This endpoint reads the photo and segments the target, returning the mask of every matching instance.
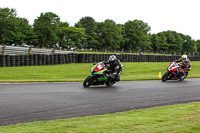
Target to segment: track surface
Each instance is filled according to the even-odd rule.
[[[102,86],[87,88],[83,88],[81,83],[36,83],[14,84],[0,84],[0,126],[26,122],[46,120],[60,119],[93,115],[111,113],[136,109],[152,107],[175,104],[181,103],[196,102],[200,102],[200,79],[187,79],[182,82],[174,81],[169,81],[165,83],[157,80],[149,81],[134,81],[120,82],[111,87]]]

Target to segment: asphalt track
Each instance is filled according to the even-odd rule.
[[[85,88],[82,87],[82,83],[39,83],[9,84],[0,84],[0,126],[27,122],[48,120],[87,116],[118,112],[144,108],[176,104],[181,103],[200,102],[200,79],[187,79],[182,82],[175,81],[171,81],[164,83],[158,80],[144,81],[134,81],[120,82],[111,87],[101,86],[97,87]]]

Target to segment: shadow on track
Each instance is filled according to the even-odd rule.
[[[180,81],[176,80],[171,80],[164,82],[160,81],[163,83],[178,83],[183,84],[184,82],[184,84],[188,82],[187,80]]]
[[[90,90],[113,90],[120,89],[116,86],[109,86],[102,85],[98,86],[91,86],[87,88],[82,87],[83,89]]]

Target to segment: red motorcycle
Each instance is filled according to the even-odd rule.
[[[167,71],[162,77],[162,81],[165,82],[168,80],[177,80],[177,78],[180,82],[181,81],[183,80],[187,77],[188,73],[186,73],[186,76],[182,77],[181,72],[183,72],[183,70],[181,66],[183,65],[180,63],[175,62],[171,62],[168,67],[167,70]]]

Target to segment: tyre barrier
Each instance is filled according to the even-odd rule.
[[[16,66],[15,61],[16,63],[15,59],[15,56],[10,56],[10,66],[12,67]]]
[[[5,55],[6,66],[10,67],[8,66],[10,66],[10,56],[9,55]]]
[[[2,67],[6,67],[6,60],[5,55],[1,55],[0,58],[0,66]]]
[[[29,60],[30,59],[29,55],[25,55],[24,58],[24,66],[29,66],[30,65]]]
[[[20,55],[15,55],[15,66],[20,66]],[[9,56],[9,55],[8,54],[8,56]]]
[[[50,65],[54,65],[54,55],[51,54],[50,57]]]
[[[38,56],[38,64],[39,66],[42,65],[42,56],[44,55],[40,54]]]
[[[20,55],[20,66],[24,66],[25,64],[24,63],[24,58],[25,60],[24,56],[26,55]]]
[[[46,55],[46,65],[50,65],[51,61],[50,63],[50,55]]]
[[[38,64],[38,56],[39,55],[35,54],[33,56],[33,61],[35,66],[39,65]]]
[[[23,55],[0,55],[0,67],[5,67],[24,66],[28,66],[47,65],[65,64],[72,63],[91,63],[103,61],[107,61],[109,57],[112,54],[81,54],[71,53],[69,54],[43,54]],[[171,62],[175,60],[180,58],[180,56],[174,56],[154,55],[142,55],[124,54],[115,54],[118,59],[122,62]],[[200,61],[200,56],[189,56],[189,59],[192,61]]]
[[[46,57],[46,53],[45,55],[42,55],[42,65],[47,65]]]
[[[29,55],[29,65],[32,66],[34,65],[34,62],[33,55]]]

